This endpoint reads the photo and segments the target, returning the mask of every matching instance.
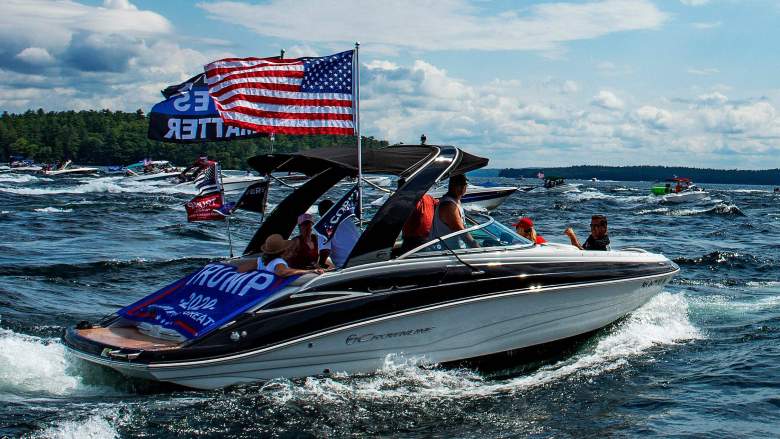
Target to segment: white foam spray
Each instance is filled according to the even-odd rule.
[[[119,393],[114,389],[109,387],[85,384],[77,369],[66,356],[65,350],[62,344],[56,339],[46,339],[34,336],[19,334],[7,329],[0,329],[0,391],[15,393],[36,393],[60,396],[65,395],[90,395],[113,394]]]

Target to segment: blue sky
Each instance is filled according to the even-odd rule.
[[[159,89],[192,76],[207,62],[226,56],[271,56],[286,48],[288,57],[329,54],[349,49],[355,40],[361,41],[362,133],[395,142],[415,142],[423,132],[431,143],[452,143],[491,158],[491,167],[547,166],[577,164],[656,164],[740,168],[780,167],[780,45],[780,2],[765,0],[611,0],[524,2],[516,1],[364,1],[270,0],[259,2],[210,2],[126,0],[87,1],[4,0],[0,26],[0,110],[15,112],[42,107],[47,110],[82,109],[147,110],[160,98]]]

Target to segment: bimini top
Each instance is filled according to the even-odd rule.
[[[340,168],[347,175],[353,177],[357,176],[358,168],[356,148],[352,147],[340,147],[322,148],[292,153],[263,154],[248,159],[248,164],[262,175],[272,172],[298,172],[312,177],[330,168]],[[379,149],[364,149],[362,156],[362,166],[364,174],[386,174],[407,177],[437,156],[441,147],[434,145],[406,146],[395,145]],[[460,156],[456,166],[448,172],[448,176],[461,174],[486,166],[489,160],[458,150]]]
[[[426,145],[422,146],[395,146],[364,151],[362,164],[364,172],[396,175],[405,178],[405,183],[395,191],[374,215],[355,245],[346,263],[346,267],[390,259],[394,244],[406,220],[415,208],[418,201],[434,184],[446,178],[485,166],[488,160],[467,153],[453,146]],[[310,176],[309,180],[280,202],[258,229],[243,254],[253,254],[259,251],[266,238],[272,234],[280,234],[284,237],[289,237],[296,225],[297,216],[305,212],[329,189],[345,177],[355,177],[357,173],[357,161],[356,148],[325,148],[289,154],[271,154],[252,157],[248,162],[256,170],[263,174],[274,172],[300,172]]]

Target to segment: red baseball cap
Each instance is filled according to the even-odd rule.
[[[516,228],[521,225],[524,229],[526,229],[534,227],[533,221],[529,218],[527,217],[523,217],[519,219],[514,223],[511,225]]]

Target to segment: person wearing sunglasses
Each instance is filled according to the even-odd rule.
[[[547,242],[541,235],[538,235],[534,227],[533,221],[529,217],[524,217],[519,219],[511,225],[516,228],[515,229],[518,234],[528,239],[536,244],[543,244]]]
[[[581,245],[574,231],[571,227],[567,228],[564,233],[570,238],[571,244],[577,247],[581,250],[587,250],[610,251],[610,240],[608,235],[607,222],[606,216],[602,215],[593,215],[591,221],[591,233],[584,244]]]

